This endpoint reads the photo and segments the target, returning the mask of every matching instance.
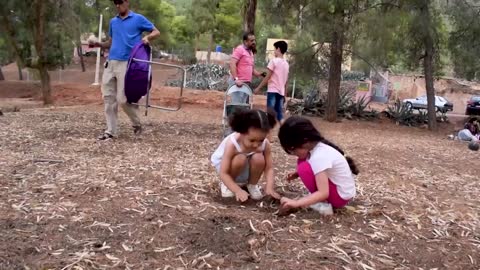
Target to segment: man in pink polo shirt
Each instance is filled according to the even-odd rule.
[[[250,87],[253,75],[259,77],[263,74],[255,70],[254,65],[254,51],[256,46],[256,42],[255,35],[250,32],[246,32],[243,36],[243,43],[235,48],[232,55],[230,63],[230,69],[229,88],[235,83],[240,88],[243,84],[247,84]],[[248,96],[244,93],[239,92],[232,94],[232,102],[237,103],[246,103],[248,100]]]

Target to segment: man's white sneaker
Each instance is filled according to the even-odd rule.
[[[248,184],[247,187],[248,190],[252,199],[257,200],[259,200],[263,198],[263,195],[259,186],[260,185],[252,185]]]
[[[227,188],[225,184],[222,181],[220,184],[221,196],[224,198],[228,198],[235,197],[235,194]]]
[[[333,215],[333,208],[331,204],[330,203],[318,202],[320,203],[316,203],[310,206],[310,208],[316,211],[322,215]]]

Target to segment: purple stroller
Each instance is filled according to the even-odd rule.
[[[125,93],[128,103],[144,106],[146,107],[145,115],[146,115],[149,107],[170,111],[178,111],[181,107],[183,90],[185,86],[186,70],[181,66],[174,65],[152,61],[152,49],[151,47],[140,42],[133,48],[128,61],[126,74],[125,77]],[[152,64],[176,68],[181,70],[183,74],[182,78],[182,82],[180,86],[180,94],[178,98],[177,106],[173,108],[160,106],[150,105],[150,92],[152,84]],[[146,95],[145,104],[138,104],[139,100]]]

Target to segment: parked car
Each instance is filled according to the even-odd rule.
[[[466,111],[465,115],[480,115],[480,96],[472,96],[467,102]]]
[[[164,51],[156,51],[154,50],[153,54],[153,58],[161,59],[164,58],[169,58],[170,56],[170,54],[169,54]]]
[[[418,110],[423,109],[427,109],[427,97],[428,96],[424,95],[413,99],[404,99],[403,102],[408,109],[412,110],[416,109]],[[445,113],[449,111],[453,111],[453,104],[443,97],[439,96],[435,96],[435,107],[437,112],[440,112]]]

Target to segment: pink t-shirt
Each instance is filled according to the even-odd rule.
[[[276,58],[271,59],[267,67],[273,74],[268,82],[268,92],[277,93],[285,97],[285,86],[288,78],[289,70],[289,65],[287,61],[283,58]]]
[[[237,75],[239,80],[246,82],[251,82],[253,73],[254,65],[254,58],[253,54],[250,50],[246,49],[244,45],[238,45],[233,51],[232,57],[238,60],[237,65]]]

